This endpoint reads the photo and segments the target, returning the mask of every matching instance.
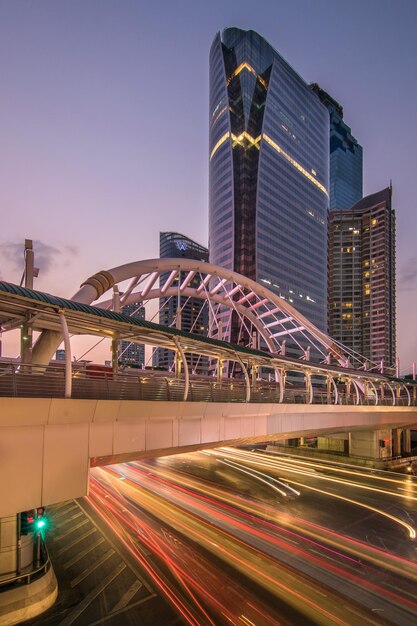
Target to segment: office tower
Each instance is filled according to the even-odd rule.
[[[209,239],[210,262],[238,272],[265,285],[290,302],[322,330],[327,328],[327,225],[329,158],[329,114],[317,95],[265,39],[255,32],[231,27],[215,36],[210,53]],[[239,343],[239,322],[231,320],[229,310],[223,310],[219,317],[223,323],[223,338]]]
[[[58,361],[65,361],[65,349],[57,349],[55,355],[55,359]]]
[[[312,83],[311,87],[329,111],[330,121],[330,201],[329,205],[331,210],[342,209],[347,209],[362,198],[363,192],[363,154],[362,147],[353,136],[350,127],[343,121],[343,107],[336,101],[316,83]]]
[[[122,340],[119,346],[119,363],[127,367],[142,367],[145,363],[145,345]],[[142,302],[134,302],[121,307],[121,313],[137,319],[145,319],[145,309]]]
[[[338,211],[330,211],[329,218],[329,334],[337,340],[361,354],[375,364],[380,364],[382,360],[385,366],[395,365],[396,349],[396,335],[395,224],[395,212],[392,208],[392,188],[388,187],[357,202],[352,208]]]
[[[208,335],[208,309],[203,300],[196,298],[189,298],[185,296],[160,298],[159,324],[172,327],[177,325],[177,318],[178,306],[181,307],[181,319],[179,324],[182,330],[199,335]],[[160,258],[180,258],[193,259],[208,262],[208,249],[183,235],[175,232],[160,232]],[[153,364],[162,368],[169,370],[173,368],[174,360],[174,352],[164,349],[157,349],[154,355]],[[187,361],[192,372],[203,374],[207,373],[208,367],[208,359],[197,355],[187,355]],[[197,275],[190,283],[190,288],[201,284]],[[161,275],[161,285],[165,282],[169,276],[169,272]],[[186,273],[180,273],[180,281],[184,280]],[[172,286],[179,285],[177,277]]]

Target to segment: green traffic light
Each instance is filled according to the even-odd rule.
[[[36,521],[36,526],[38,530],[42,529],[45,525],[45,521],[41,519],[40,519]]]

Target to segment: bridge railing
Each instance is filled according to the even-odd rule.
[[[74,364],[72,376],[72,390],[71,397],[77,399],[106,399],[169,401],[180,401],[184,398],[185,380],[167,372],[130,369],[126,372],[113,373],[110,368],[95,368],[90,366]],[[65,398],[65,370],[64,365],[54,363],[47,366],[25,365],[14,362],[0,362],[0,396],[17,397],[44,397]],[[188,401],[201,402],[245,402],[247,389],[244,379],[224,379],[220,381],[208,376],[191,376],[189,382]],[[346,405],[362,404],[371,406],[375,404],[405,406],[409,404],[409,397],[403,385],[376,397],[374,392],[366,394],[361,393],[359,399],[355,393],[346,394],[344,384],[337,388],[337,404]],[[294,384],[287,384],[283,394],[282,402],[294,404],[336,404],[336,394],[334,388],[330,393],[322,386],[313,386],[311,397],[301,380]],[[280,399],[280,389],[277,383],[258,379],[251,390],[250,401],[256,403],[278,403]]]

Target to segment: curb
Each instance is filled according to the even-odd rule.
[[[39,615],[51,607],[54,603],[57,597],[58,591],[58,583],[51,563],[51,565],[45,575],[29,584],[15,588],[0,592],[0,626],[12,626],[23,622]]]

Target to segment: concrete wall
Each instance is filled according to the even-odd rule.
[[[16,544],[17,540],[16,523],[16,515],[10,515],[0,520],[0,577],[4,576],[7,577],[15,574],[16,570]]]
[[[15,575],[17,571],[17,522],[16,515],[10,515],[0,519],[0,577],[7,577]],[[29,535],[21,536],[20,541],[20,571],[24,571],[27,568],[32,566],[33,556],[33,536],[30,532]]]
[[[281,439],[331,432],[344,432],[356,429],[375,429],[399,427],[417,423],[417,407],[346,407],[342,406],[172,402],[22,398],[0,398],[0,517],[40,506],[45,506],[87,494],[90,464],[101,464],[213,446],[223,443],[239,443]]]

